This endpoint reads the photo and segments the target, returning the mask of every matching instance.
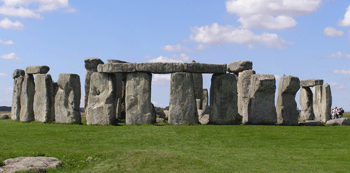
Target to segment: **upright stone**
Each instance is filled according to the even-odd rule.
[[[16,69],[13,74],[14,82],[13,91],[13,95],[11,111],[11,119],[14,120],[19,120],[20,118],[21,103],[20,102],[22,85],[24,78],[25,73],[24,70],[18,69]]]
[[[276,107],[277,113],[277,120],[278,124],[289,125],[298,125],[298,119],[299,113],[297,109],[297,104],[295,100],[295,96],[300,87],[300,81],[298,77],[290,76],[283,76],[280,80],[278,91],[277,103]]]
[[[34,100],[35,86],[34,79],[33,75],[29,74],[27,75],[25,75],[24,78],[21,90],[21,96],[20,100],[21,106],[20,117],[20,121],[29,122],[34,120],[34,116],[33,105]]]
[[[135,73],[128,73],[127,77],[126,86],[126,97],[125,101],[126,107],[126,124],[128,125],[133,124],[137,124],[154,123],[156,119],[153,113],[151,99],[151,88],[152,74],[146,73],[137,72]]]
[[[275,124],[277,121],[277,117],[275,103],[275,89],[276,91],[275,77],[272,75],[266,75],[254,74],[256,75],[252,75],[251,82],[251,84],[249,92],[250,98],[248,106],[248,121],[244,123],[251,124]]]
[[[115,96],[116,98],[115,81],[116,79],[114,74],[111,74],[94,72],[90,78],[90,87],[88,105],[86,112],[86,116],[87,124],[111,125],[115,123],[116,119],[116,101]]]
[[[72,123],[79,124],[81,123],[80,104],[81,92],[80,77],[76,74],[59,74],[58,81],[57,80],[58,90],[55,97],[55,117],[56,123]]]
[[[172,73],[171,76],[171,87],[170,91],[169,112],[169,124],[175,124],[194,123],[198,123],[198,115],[196,107],[196,103],[194,89],[193,78],[192,73],[182,72],[178,72],[176,73]]]
[[[84,108],[87,109],[88,100],[90,87],[90,78],[93,72],[97,72],[97,66],[100,64],[104,64],[104,63],[101,59],[97,58],[88,58],[84,60],[84,65],[86,70],[85,81],[85,91],[84,104]]]
[[[300,121],[305,122],[303,121],[310,120],[314,120],[313,102],[313,94],[310,88],[311,87],[301,87],[300,92],[300,104],[301,108],[300,117]]]
[[[236,75],[232,74],[214,74],[211,79],[210,98],[210,102],[211,108],[209,118],[209,123],[223,125],[238,124],[242,121],[238,114],[237,99],[237,79]]]
[[[202,104],[201,108],[202,106],[201,112],[202,110],[202,114],[199,114],[202,116],[208,112],[208,91],[207,89],[203,89],[202,94]]]
[[[55,116],[54,113],[54,91],[52,79],[50,74],[37,74],[35,77],[35,85],[34,106],[34,111],[35,119],[36,121],[45,122],[50,122],[54,121]]]
[[[201,106],[202,102],[203,86],[203,80],[202,73],[193,73],[192,76],[193,76],[194,86],[195,98],[200,100],[200,106]],[[199,108],[197,109],[202,109],[201,107],[197,107]]]
[[[313,87],[313,108],[315,117],[315,121],[321,121],[321,114],[322,110],[321,112],[322,98],[322,87],[324,86],[320,85],[317,85]]]
[[[322,95],[321,113],[321,121],[324,122],[328,122],[326,121],[330,120],[331,113],[332,99],[331,89],[329,84],[325,84],[324,86],[323,84]]]
[[[238,78],[237,90],[238,94],[237,93],[238,98],[237,100],[238,112],[239,114],[242,118],[242,122],[244,123],[248,122],[248,106],[250,97],[249,95],[249,91],[251,80],[252,75],[253,75],[256,73],[252,70],[246,70],[244,71],[239,73]]]

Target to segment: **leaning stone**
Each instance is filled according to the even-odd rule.
[[[238,114],[242,117],[242,122],[244,123],[248,122],[248,106],[250,97],[249,96],[249,91],[251,80],[252,75],[253,75],[256,73],[252,70],[246,70],[244,71],[239,73],[238,77],[237,92],[238,92],[237,97]]]
[[[251,83],[249,91],[250,98],[248,106],[248,121],[244,123],[251,124],[275,124],[277,121],[277,117],[275,103],[275,89],[276,91],[275,79],[274,75],[264,75],[256,74],[251,76]]]
[[[329,116],[331,116],[332,98],[331,89],[329,84],[325,84],[324,86],[323,84],[322,93],[321,110],[321,122],[327,122],[331,117]]]
[[[13,73],[13,79],[14,79],[18,77],[23,76],[25,75],[25,71],[21,69],[16,69]]]
[[[183,63],[167,63],[157,62],[155,63],[137,63],[136,66],[136,71],[141,72],[157,73],[162,74],[167,73],[182,72],[184,68],[184,67]]]
[[[59,74],[58,81],[57,80],[58,90],[55,97],[55,117],[56,123],[71,123],[80,124],[81,122],[80,106],[81,90],[80,79],[79,75],[75,74]]]
[[[125,121],[127,125],[134,124],[144,124],[149,123],[151,124],[155,122],[156,118],[153,113],[151,101],[151,88],[152,74],[146,73],[136,72],[138,73],[128,73],[127,77],[126,88],[126,98],[125,102],[126,106],[126,119]]]
[[[136,63],[109,63],[105,64],[101,64],[97,66],[97,71],[103,73],[118,73],[116,72],[129,73],[136,72]]]
[[[10,118],[9,115],[5,114],[6,115],[0,115],[0,119],[9,119]]]
[[[322,107],[321,109],[322,103],[322,87],[324,86],[320,85],[317,85],[313,87],[313,108],[316,122],[317,121],[321,121],[321,116],[322,110],[321,112]]]
[[[97,72],[97,66],[100,64],[104,64],[104,63],[101,59],[97,58],[88,58],[84,60],[84,65],[86,70],[85,81],[85,91],[84,104],[84,108],[87,109],[88,100],[90,87],[90,78],[93,72]]]
[[[300,82],[300,86],[303,87],[312,87],[318,85],[323,85],[323,80],[321,79],[311,79],[307,80],[301,80]]]
[[[24,78],[23,76],[19,76],[14,79],[13,94],[12,104],[11,111],[11,119],[14,120],[20,120],[21,102],[21,94],[22,86]]]
[[[8,159],[4,161],[5,165],[2,168],[3,172],[6,173],[4,172],[10,173],[20,171],[20,172],[25,171],[31,171],[46,172],[46,169],[51,168],[57,169],[58,167],[62,166],[63,163],[56,158],[52,157],[17,157],[19,158]]]
[[[313,102],[313,94],[310,88],[308,87],[301,87],[300,90],[300,101],[299,101],[301,108],[300,117],[300,121],[313,120],[314,120]]]
[[[214,64],[196,63],[184,63],[184,72],[199,73],[226,73],[227,69],[227,64]]]
[[[325,123],[328,125],[336,126],[341,125],[349,126],[350,124],[350,119],[348,118],[338,118],[340,119],[335,119],[329,120]]]
[[[35,77],[35,85],[34,106],[34,111],[35,119],[36,121],[45,122],[50,122],[54,121],[55,116],[54,111],[54,92],[52,79],[50,74],[37,74]]]
[[[34,79],[33,75],[29,74],[27,75],[25,75],[24,78],[21,91],[21,97],[20,101],[21,105],[20,116],[20,121],[29,122],[34,120],[34,116],[33,105],[34,100],[35,86]]]
[[[30,66],[26,68],[26,73],[29,74],[44,74],[49,73],[47,72],[51,69],[49,67],[44,65],[45,66]]]
[[[299,126],[323,126],[325,125],[321,122],[313,120],[306,120],[305,122],[301,122],[300,121]]]
[[[277,112],[277,120],[278,124],[289,125],[298,125],[298,119],[299,113],[297,109],[297,104],[295,100],[295,98],[296,94],[300,87],[300,81],[298,77],[290,76],[283,76],[280,80],[280,81],[278,89],[278,95],[276,108]]]
[[[228,72],[233,73],[237,73],[242,72],[246,70],[252,70],[252,65],[253,65],[252,61],[235,61],[237,62],[233,62],[229,64],[228,63],[227,70]]]
[[[198,123],[198,115],[196,107],[196,103],[194,91],[193,77],[191,73],[179,72],[175,73],[171,73],[171,87],[170,91],[169,112],[169,124],[177,124],[194,123]]]

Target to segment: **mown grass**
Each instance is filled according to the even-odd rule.
[[[6,159],[23,156],[41,156],[56,157],[64,162],[63,167],[56,170],[52,169],[47,172],[348,172],[350,168],[350,150],[349,146],[350,142],[350,127],[342,126],[307,127],[297,126],[275,126],[245,125],[225,126],[203,125],[184,125],[180,126],[166,125],[159,126],[155,125],[107,126],[95,126],[60,124],[48,124],[36,122],[26,123],[9,120],[0,120],[0,162]]]

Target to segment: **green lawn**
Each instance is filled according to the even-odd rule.
[[[64,162],[63,167],[57,170],[49,170],[48,172],[184,172],[350,172],[350,137],[350,127],[342,126],[307,127],[295,126],[277,126],[243,125],[225,126],[203,125],[185,125],[177,126],[169,125],[159,126],[155,125],[107,126],[95,126],[60,124],[47,124],[35,122],[25,123],[9,120],[0,120],[0,161],[10,158],[24,156],[41,156],[56,157]],[[87,161],[87,157],[92,157],[91,162]]]

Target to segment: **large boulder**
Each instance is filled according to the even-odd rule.
[[[88,105],[86,112],[86,119],[88,125],[94,124],[103,125],[111,125],[115,123],[116,119],[116,101],[115,97],[116,97],[115,75],[113,74],[102,73],[94,72],[90,78],[90,87]]]
[[[55,169],[61,166],[62,166],[63,163],[56,158],[52,157],[20,157],[16,158],[8,159],[4,161],[5,165],[2,167],[0,167],[0,172],[9,173],[20,171],[20,172],[25,171],[46,172],[46,169],[50,168],[54,168]]]
[[[58,90],[55,97],[55,117],[56,123],[71,123],[80,124],[81,122],[80,106],[81,90],[80,78],[79,75],[75,74],[59,74],[58,81],[57,80]]]
[[[253,61],[235,61],[237,62],[233,62],[227,65],[227,70],[228,72],[238,74],[240,72],[242,72],[246,70],[252,70],[253,63],[251,62]]]
[[[227,125],[234,124],[238,124],[242,121],[238,113],[237,100],[237,79],[236,75],[232,74],[213,74],[211,81],[210,96],[210,108],[211,106],[209,117],[209,123],[212,124]]]
[[[26,73],[29,74],[44,74],[49,73],[47,72],[51,69],[47,66],[46,65],[42,66],[30,66],[26,68]]]
[[[296,94],[300,87],[300,81],[298,77],[290,76],[283,76],[280,80],[278,91],[277,103],[276,107],[277,113],[277,120],[278,124],[289,125],[298,125],[298,119],[299,113],[297,109],[297,104],[295,100],[295,98]]]
[[[250,97],[249,95],[249,91],[251,80],[252,75],[256,74],[255,73],[255,71],[251,70],[247,70],[240,72],[238,75],[237,94],[237,102],[238,112],[239,114],[242,118],[242,122],[244,122],[244,123],[248,121],[248,106]]]
[[[19,74],[15,79],[14,77],[13,95],[11,111],[11,119],[14,120],[19,120],[20,118],[21,102],[20,104],[21,94],[22,86],[24,78],[22,75],[23,74],[22,72],[20,76]],[[15,70],[14,74],[15,74],[17,70]],[[22,70],[23,72],[25,71],[23,70]]]
[[[84,66],[86,70],[85,81],[85,93],[84,102],[84,106],[85,110],[87,108],[90,86],[90,78],[93,72],[97,72],[97,66],[100,64],[104,64],[104,63],[101,59],[97,58],[88,58],[84,60]]]
[[[196,107],[196,102],[194,90],[193,77],[191,73],[182,72],[178,72],[176,73],[172,73],[171,76],[171,87],[170,91],[169,112],[169,119],[168,124],[172,124],[198,123],[198,115]]]
[[[317,85],[313,87],[313,108],[316,122],[317,121],[321,121],[322,107],[321,108],[322,104],[322,90],[323,86],[321,85]]]
[[[331,89],[329,84],[324,84],[322,90],[322,95],[321,112],[321,121],[323,122],[327,122],[331,117],[332,98]]]
[[[126,86],[126,97],[125,101],[126,115],[125,121],[127,125],[133,124],[137,124],[154,123],[156,120],[155,114],[153,112],[151,100],[151,88],[152,74],[148,73],[136,72],[138,73],[128,73],[127,77]]]
[[[300,121],[313,120],[314,120],[313,102],[313,94],[310,88],[311,87],[301,87],[300,90],[300,101],[299,101],[301,108],[300,117]]]
[[[350,119],[348,118],[338,118],[340,119],[335,119],[329,120],[325,123],[328,125],[336,126],[340,125],[344,125],[349,126],[350,124]]]
[[[21,94],[20,101],[21,105],[20,116],[20,121],[29,122],[34,120],[34,114],[33,107],[35,90],[35,86],[34,79],[33,75],[29,74],[27,75],[25,75],[24,78],[21,90]]]
[[[36,121],[45,122],[50,122],[54,121],[55,116],[54,111],[54,96],[55,98],[52,79],[50,74],[37,74],[35,77],[35,85],[34,106],[34,111],[35,119]]]

